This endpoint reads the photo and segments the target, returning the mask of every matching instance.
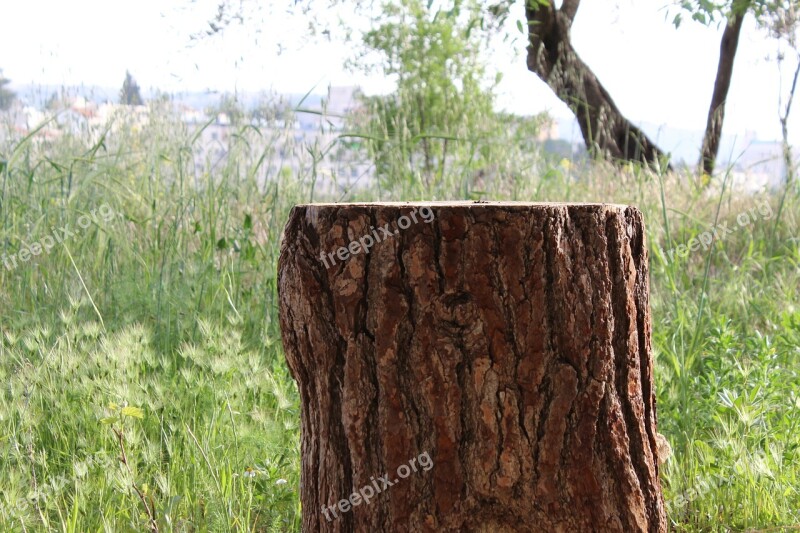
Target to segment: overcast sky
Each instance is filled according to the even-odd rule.
[[[29,0],[3,3],[3,26],[0,32],[0,67],[15,83],[120,86],[126,69],[130,69],[142,87],[171,91],[204,90],[272,90],[291,93],[324,92],[327,86],[360,84],[368,92],[381,92],[392,88],[388,81],[344,71],[342,63],[353,51],[344,44],[303,42],[308,20],[283,12],[291,0],[264,2],[245,27],[235,26],[222,36],[193,42],[189,36],[203,29],[215,10],[216,0],[148,0],[124,3],[114,0],[85,0],[59,1]],[[703,130],[715,74],[721,28],[709,28],[687,21],[677,31],[670,22],[673,12],[665,9],[670,0],[593,0],[583,2],[573,28],[573,39],[578,52],[593,69],[631,121],[668,125],[673,128]],[[736,65],[725,126],[726,135],[742,135],[749,129],[766,141],[780,138],[778,115],[779,73],[774,58],[777,46],[749,20],[745,24]],[[523,114],[547,110],[561,118],[570,114],[537,77],[526,70],[523,52],[524,42],[519,41],[516,52],[510,47],[499,48],[492,56],[495,68],[504,74],[498,102],[501,107]],[[800,142],[800,120],[796,111],[790,124],[793,142]],[[785,90],[794,65],[786,62],[784,76]],[[333,13],[324,8],[316,15]],[[520,1],[517,18],[523,15]]]

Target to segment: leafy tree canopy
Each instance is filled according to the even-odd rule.
[[[5,110],[9,109],[16,98],[16,96],[14,92],[8,88],[9,83],[10,85],[10,80],[4,77],[1,69],[0,72],[0,110]]]
[[[124,105],[143,105],[144,102],[141,96],[139,86],[129,71],[126,71],[126,74],[120,94],[120,103]]]

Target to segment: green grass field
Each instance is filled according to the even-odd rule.
[[[144,129],[97,140],[68,135],[48,142],[29,137],[0,147],[0,317],[0,531],[145,531],[153,515],[161,531],[299,531],[299,417],[297,393],[283,359],[276,309],[276,264],[283,224],[292,205],[314,199],[315,168],[296,174],[278,172],[262,187],[255,178],[264,163],[247,142],[260,132],[244,127],[234,138],[227,163],[197,176],[191,162],[195,136],[165,119]],[[678,531],[779,531],[800,528],[800,239],[800,202],[795,191],[749,196],[733,191],[723,176],[702,189],[688,174],[664,176],[632,169],[573,168],[540,160],[480,186],[462,174],[427,184],[409,182],[348,195],[345,200],[509,199],[539,201],[598,201],[636,204],[645,214],[649,241],[659,426],[674,450],[661,472],[672,525]],[[691,241],[714,226],[728,227],[707,251]],[[691,244],[696,250],[674,253],[675,247]],[[39,243],[37,256],[20,251]]]

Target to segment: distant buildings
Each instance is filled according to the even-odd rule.
[[[247,150],[252,163],[260,162],[255,175],[261,185],[283,173],[313,182],[316,198],[336,198],[351,190],[371,185],[373,177],[370,164],[360,159],[357,151],[348,149],[340,137],[346,126],[345,117],[357,108],[357,87],[331,87],[321,105],[285,110],[268,119],[253,119],[246,123],[236,123],[224,110],[210,115],[185,105],[179,106],[180,116],[190,135],[199,135],[193,146],[195,176],[198,180],[204,173],[210,173],[229,162],[233,151],[244,149],[240,142],[242,134],[247,136]],[[244,128],[248,124],[258,128],[258,135],[250,128]],[[235,160],[244,159],[239,151]]]
[[[357,87],[331,87],[321,104],[297,109],[277,109],[270,119],[248,117],[246,108],[241,110],[245,118],[236,122],[226,110],[199,110],[184,103],[162,100],[139,106],[131,106],[112,103],[97,103],[80,96],[52,102],[48,110],[18,104],[7,113],[10,119],[11,131],[0,132],[0,142],[6,134],[21,137],[35,131],[33,141],[38,143],[52,141],[66,134],[80,136],[94,143],[105,133],[140,131],[171,112],[175,122],[185,128],[186,138],[196,138],[192,146],[195,179],[202,181],[206,173],[214,174],[215,170],[230,162],[230,156],[235,152],[238,160],[258,164],[255,177],[261,185],[280,175],[290,175],[313,182],[315,193],[321,198],[339,197],[351,190],[370,185],[373,179],[371,164],[361,159],[357,150],[342,138],[347,123],[345,117],[358,109]]]
[[[262,185],[282,176],[291,176],[313,183],[316,199],[341,197],[348,192],[373,185],[375,178],[373,163],[366,158],[358,136],[347,136],[349,120],[361,111],[358,87],[329,87],[326,98],[315,97],[292,103],[283,101],[260,104],[251,97],[245,106],[223,97],[217,106],[209,104],[214,96],[194,100],[196,105],[189,105],[187,99],[154,98],[147,105],[131,106],[107,102],[101,103],[84,97],[53,94],[42,108],[23,104],[24,99],[17,100],[10,110],[0,113],[0,143],[9,136],[20,138],[33,132],[32,143],[53,142],[66,134],[76,136],[94,144],[105,134],[108,142],[167,122],[193,141],[191,171],[198,183],[216,174],[223,165],[237,164],[236,172],[248,172]],[[731,186],[751,192],[779,187],[786,179],[782,143],[758,140],[750,131],[742,143],[737,139],[735,151],[731,139],[724,138],[718,170],[721,174],[730,169]],[[541,146],[544,152],[569,160],[582,157],[583,140],[574,118],[560,120],[544,118],[533,141]],[[695,162],[702,133],[643,125],[663,147],[671,152],[675,161]],[[724,161],[727,156],[734,160],[729,164]],[[792,156],[797,164],[797,153]]]
[[[732,173],[733,185],[737,188],[751,192],[755,192],[764,189],[774,189],[779,187],[785,182],[787,175],[782,143],[775,141],[759,141],[753,132],[747,132],[744,142],[744,148],[739,155],[734,156]],[[800,161],[797,152],[793,150],[792,158],[796,166]]]

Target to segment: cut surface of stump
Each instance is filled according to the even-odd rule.
[[[488,532],[667,531],[665,509],[659,481],[647,255],[642,214],[635,208],[610,204],[426,203],[315,204],[295,206],[285,229],[278,271],[280,319],[286,359],[300,391],[302,434],[302,519],[304,531],[484,531]]]

